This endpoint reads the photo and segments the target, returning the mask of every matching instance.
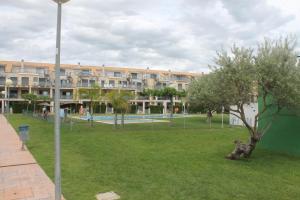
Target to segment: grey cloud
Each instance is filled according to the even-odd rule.
[[[266,35],[293,20],[293,16],[282,14],[279,9],[268,5],[265,0],[243,1],[223,0],[167,0],[163,1],[157,0],[150,1],[130,0],[117,0],[105,1],[93,0],[89,1],[81,0],[73,0],[63,6],[62,58],[62,62],[71,63],[80,62],[87,65],[110,65],[152,67],[176,70],[207,71],[207,65],[211,64],[216,51],[222,48],[228,48],[235,42],[250,45],[256,44],[258,38]],[[50,0],[43,1],[37,0],[0,0],[0,43],[0,59],[22,59],[49,62],[54,62],[56,16],[56,5]]]

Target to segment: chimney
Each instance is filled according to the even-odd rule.
[[[21,73],[25,72],[24,71],[24,59],[22,59],[21,62]]]

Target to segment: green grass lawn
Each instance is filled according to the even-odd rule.
[[[64,196],[69,200],[93,200],[98,192],[116,191],[124,200],[251,200],[282,200],[289,199],[294,200],[300,198],[300,158],[272,153],[258,148],[249,160],[231,161],[223,158],[233,149],[233,139],[244,139],[248,138],[245,128],[225,126],[222,130],[219,118],[215,119],[212,128],[207,125],[204,118],[197,117],[193,118],[186,118],[186,129],[184,129],[184,119],[175,119],[171,127],[166,123],[135,124],[128,125],[123,129],[114,130],[111,125],[98,124],[91,128],[87,122],[75,122],[72,132],[68,123],[62,126],[61,140],[62,150],[62,188]],[[28,147],[48,175],[53,179],[54,173],[54,151],[53,124],[20,115],[14,115],[9,118],[15,128],[22,124],[30,124],[30,140]]]

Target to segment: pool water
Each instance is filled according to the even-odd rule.
[[[158,115],[125,115],[124,119],[127,120],[133,120],[150,119],[166,119],[170,118],[170,115],[156,114]],[[112,115],[108,115],[110,116],[93,116],[93,120],[97,121],[101,121],[114,120],[114,116]],[[174,114],[173,117],[174,118],[184,117],[184,115],[182,114]],[[80,117],[80,119],[84,120],[88,120],[91,118],[87,116],[83,116],[85,117]],[[122,116],[120,115],[118,115],[118,120],[121,120]]]

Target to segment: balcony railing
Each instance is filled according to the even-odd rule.
[[[51,87],[52,84],[49,82],[39,82],[37,85],[37,86],[42,87]]]
[[[143,89],[142,86],[130,85],[115,85],[109,84],[108,84],[101,85],[101,88],[104,89],[122,89],[137,90],[141,90]]]
[[[29,82],[21,82],[21,86],[28,87],[29,87]]]
[[[39,99],[40,98],[46,98],[50,99],[50,95],[48,94],[49,95],[44,95],[40,94],[42,95],[37,95]]]
[[[10,93],[9,96],[9,98],[17,99],[18,98],[18,94],[14,93]]]
[[[80,72],[79,71],[78,76],[93,76],[93,73],[91,72]]]
[[[61,94],[60,99],[69,100],[73,99],[73,98],[72,94],[71,96],[67,95],[62,95]]]
[[[191,80],[187,77],[172,77],[171,80],[174,81],[181,81],[188,82]]]
[[[78,82],[77,87],[90,87],[91,85],[87,83],[79,83]]]
[[[61,88],[73,88],[73,84],[71,83],[62,83],[61,86]]]

